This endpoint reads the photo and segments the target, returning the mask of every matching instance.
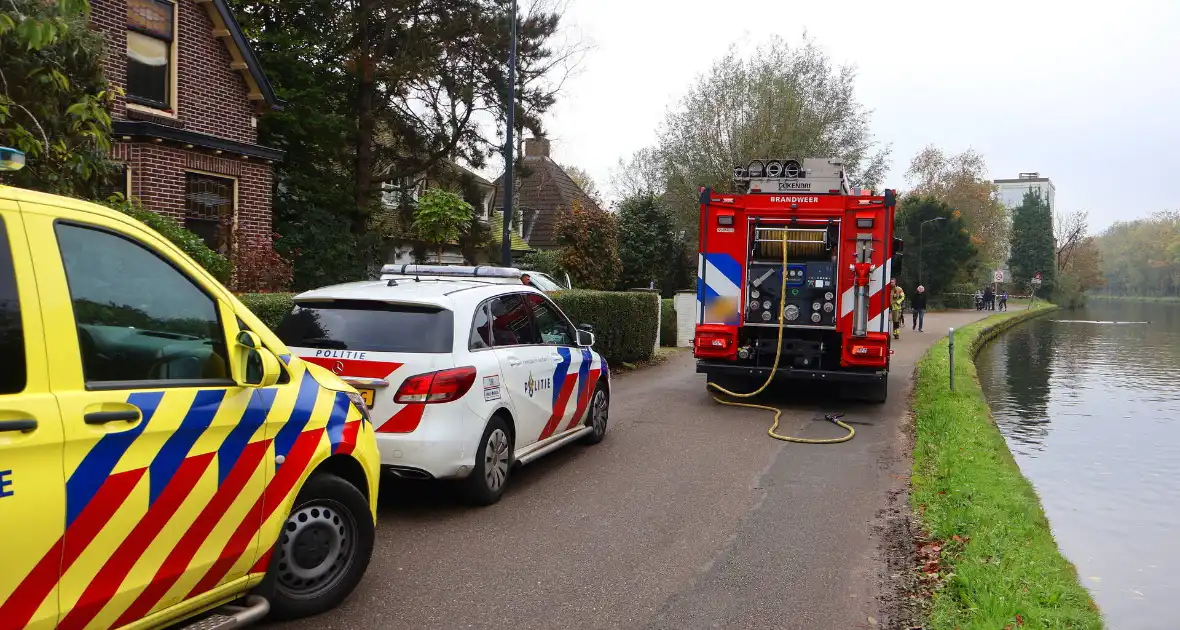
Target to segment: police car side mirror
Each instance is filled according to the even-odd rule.
[[[577,326],[578,329],[584,331],[592,333],[594,332],[594,328],[592,324],[586,323],[582,323]]]
[[[593,333],[583,329],[579,329],[577,332],[577,346],[589,348],[593,346],[595,342],[595,337]]]
[[[234,350],[236,369],[236,380],[240,386],[261,387],[273,386],[279,379],[281,375],[281,368],[279,360],[273,353],[263,345],[257,334],[249,331],[240,331],[236,337]]]

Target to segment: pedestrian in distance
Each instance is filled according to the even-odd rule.
[[[900,335],[900,330],[904,323],[904,316],[902,311],[905,299],[905,294],[903,289],[896,283],[896,279],[890,279],[890,295],[891,301],[890,305],[894,339],[899,339]]]
[[[917,286],[916,292],[911,301],[912,317],[912,329],[922,332],[924,320],[924,314],[927,307],[927,298],[924,286]]]
[[[1008,295],[1005,289],[1001,294],[999,298],[999,306],[1001,311],[1007,311],[1007,307]]]

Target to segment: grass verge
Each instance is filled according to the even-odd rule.
[[[1054,306],[1039,302],[1033,309],[999,313],[955,332],[955,392],[948,391],[949,363],[946,339],[939,342],[918,362],[913,404],[915,435],[911,504],[931,542],[925,547],[938,549],[938,581],[930,606],[929,629],[1102,628],[1101,615],[1077,577],[1076,569],[1059,551],[1032,484],[1024,478],[994,422],[979,384],[973,359],[984,342],[1021,321],[1055,310]]]

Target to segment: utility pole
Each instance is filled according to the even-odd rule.
[[[505,201],[503,209],[502,242],[502,265],[509,268],[512,264],[511,255],[511,220],[513,216],[513,203],[514,191],[513,184],[514,150],[515,100],[515,83],[517,48],[517,0],[513,0],[511,8],[511,37],[509,57],[506,142],[504,150],[505,173],[504,178]]]
[[[937,217],[920,223],[919,254],[918,285],[922,286],[923,258],[923,244],[924,240],[923,235],[924,226],[928,223],[945,220],[945,217]]]

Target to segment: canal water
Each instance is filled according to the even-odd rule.
[[[1180,629],[1180,419],[1180,303],[1140,303],[1091,300],[1086,309],[1058,312],[1011,329],[986,346],[977,361],[979,377],[997,422],[1025,476],[1035,485],[1061,550],[1076,566],[1082,583],[1091,591],[1111,629]]]

